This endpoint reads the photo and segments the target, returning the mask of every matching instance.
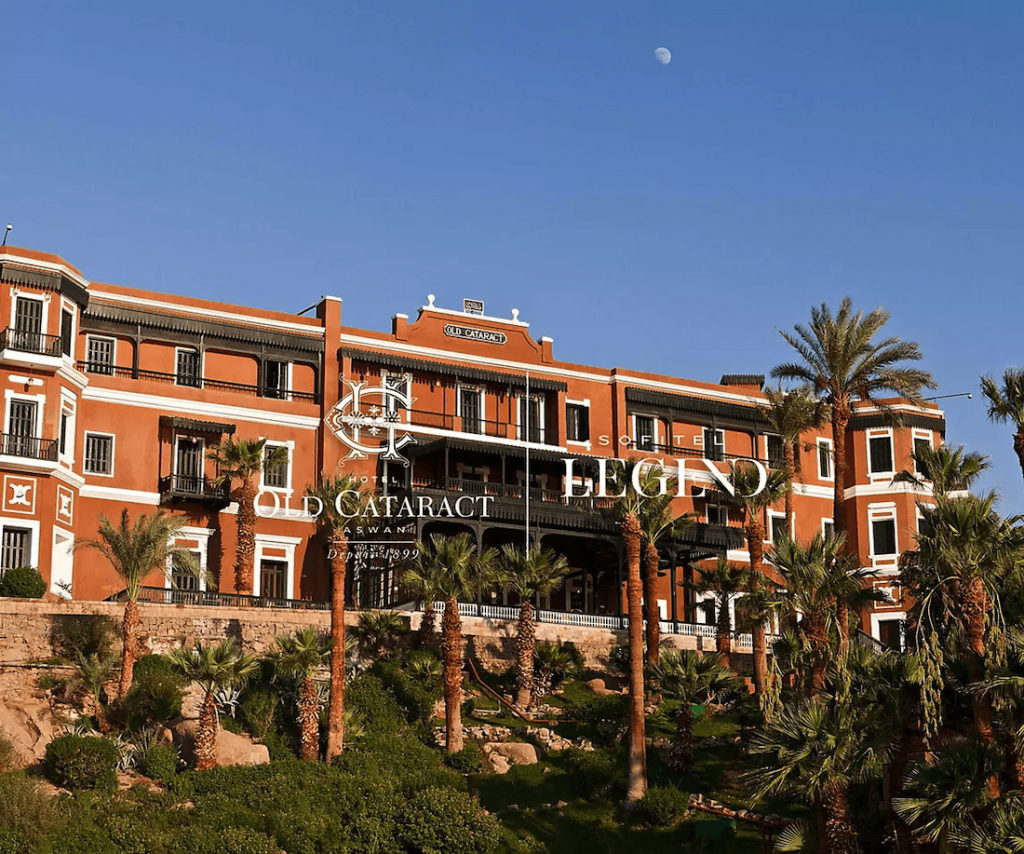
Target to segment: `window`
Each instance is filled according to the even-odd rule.
[[[712,525],[728,526],[729,522],[728,508],[720,505],[708,504],[706,508],[706,514],[707,524]]]
[[[462,432],[477,434],[483,433],[481,398],[482,394],[479,389],[471,388],[460,388],[458,405],[462,426]]]
[[[19,350],[33,352],[39,352],[43,351],[42,330],[43,302],[38,299],[18,296],[16,299],[13,347]]]
[[[892,435],[879,436],[869,437],[869,473],[874,474],[884,473],[888,474],[893,472]]]
[[[65,410],[61,412],[60,421],[59,446],[59,452],[62,456],[67,454],[68,427],[69,425],[70,413]]]
[[[263,392],[265,397],[275,399],[287,399],[289,390],[289,363],[276,360],[266,360],[264,364],[264,388]]]
[[[175,470],[174,487],[177,491],[199,494],[203,492],[204,483],[203,472],[203,464],[205,445],[203,440],[195,437],[179,436],[175,442]]]
[[[781,436],[768,434],[766,437],[767,441],[766,445],[768,465],[772,468],[782,468],[785,464],[784,455],[784,443]]]
[[[876,557],[897,556],[896,523],[894,518],[873,519],[871,524],[872,540],[872,554]]]
[[[931,449],[931,442],[929,438],[915,436],[913,440],[915,460],[914,461],[914,467],[915,473],[927,480],[930,478],[919,462],[921,456],[928,453]]]
[[[399,392],[407,399],[411,399],[410,388],[410,381],[409,377],[401,375],[391,374],[384,376],[384,387]],[[396,398],[388,396],[386,403],[386,410],[388,414],[396,415],[400,409],[405,408]]]
[[[283,459],[275,464],[265,466],[263,473],[263,487],[277,489],[287,489],[289,485],[289,454],[287,445],[270,443],[264,445],[264,460],[279,449],[284,449]]]
[[[22,528],[4,526],[0,548],[0,572],[5,572],[10,569],[25,567],[31,565],[31,530]]]
[[[106,475],[113,475],[113,447],[114,437],[109,435],[85,433],[85,450],[84,471],[89,474]]]
[[[704,450],[704,458],[709,460],[720,461],[724,458],[725,446],[724,431],[720,429],[704,428],[703,434]]]
[[[519,399],[519,424],[518,439],[532,442],[543,442],[543,410],[540,399],[532,395],[528,397],[522,395]]]
[[[773,513],[769,513],[769,533],[770,539],[773,545],[777,545],[782,535],[788,532],[788,526],[784,515],[778,515]]]
[[[287,573],[287,562],[263,559],[260,564],[260,597],[281,599],[285,597],[285,580]]]
[[[171,572],[171,586],[179,590],[196,592],[199,588],[199,578],[198,574],[182,565],[180,556],[175,556]],[[201,552],[191,552],[194,556],[196,564],[199,565],[201,561]]]
[[[653,450],[655,442],[655,420],[652,416],[642,415],[635,415],[635,447],[639,450]]]
[[[201,365],[201,355],[198,350],[190,349],[177,349],[177,358],[176,384],[181,386],[200,387],[202,382]]]
[[[833,537],[835,533],[834,524],[833,520],[829,519],[822,519],[822,536],[826,539]]]
[[[589,441],[589,407],[581,404],[567,404],[566,417],[567,441],[585,442]]]
[[[91,373],[110,375],[114,373],[115,355],[115,339],[93,336],[87,336],[86,347],[86,363],[84,367],[86,372]]]
[[[36,433],[36,425],[38,406],[36,401],[13,398],[10,402],[10,406],[5,447],[5,453],[17,456],[36,458],[40,456],[41,442]]]
[[[819,479],[830,480],[834,479],[833,468],[833,451],[831,440],[819,439],[817,443],[819,475]]]
[[[878,640],[886,646],[889,650],[900,651],[903,649],[903,643],[904,621],[901,619],[887,619],[883,620],[878,620]]]
[[[74,316],[73,312],[66,310],[62,310],[61,321],[61,351],[64,356],[72,356],[73,350],[73,334]]]

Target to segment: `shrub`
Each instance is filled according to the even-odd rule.
[[[117,782],[118,748],[111,742],[102,738],[86,736],[64,735],[55,739],[47,746],[44,761],[44,770],[47,778],[56,785],[70,789],[86,789],[113,790]]]
[[[4,597],[27,598],[33,599],[42,597],[46,591],[46,585],[37,569],[32,567],[9,568],[0,579],[0,596]]]
[[[499,825],[496,819],[484,813],[477,803],[467,795],[449,789],[427,788],[410,798],[399,817],[399,838],[408,851],[424,854],[489,854],[498,848],[501,838]]]
[[[121,850],[112,841],[107,833],[94,825],[71,825],[62,832],[53,836],[51,854],[122,854]]]
[[[482,765],[482,755],[479,746],[474,742],[467,742],[461,751],[453,753],[444,753],[443,758],[445,765],[457,772],[465,774],[479,772]]]
[[[368,733],[384,734],[397,732],[405,727],[406,721],[404,712],[392,693],[387,690],[380,678],[369,674],[364,674],[353,681],[346,692],[346,706],[350,705],[363,719]]]
[[[647,793],[635,805],[635,816],[637,820],[649,826],[656,827],[662,827],[671,825],[689,809],[689,798],[688,794],[677,789],[673,786],[665,787],[655,786],[648,789]]]
[[[14,830],[7,827],[0,827],[0,854],[24,854],[29,851],[29,843],[24,834],[17,830]]]
[[[148,777],[168,784],[176,775],[179,762],[179,757],[177,749],[173,745],[157,744],[150,747],[142,756],[139,763],[139,767],[142,773]]]
[[[429,723],[436,700],[440,698],[440,691],[435,692],[430,690],[422,683],[405,672],[395,662],[377,662],[369,672],[381,681],[382,685],[392,693],[405,712],[406,719],[412,723]]]
[[[589,798],[596,799],[606,794],[613,784],[616,773],[616,764],[614,756],[606,752],[596,752],[584,751],[578,748],[570,748],[563,752],[563,757],[569,767],[570,771],[579,781]]]
[[[178,836],[172,849],[175,854],[279,854],[281,848],[265,834],[246,827],[230,827],[219,829],[213,834],[211,828],[200,825],[188,828]]]
[[[571,718],[588,730],[594,739],[607,743],[613,742],[626,722],[628,711],[628,696],[611,694],[596,697],[571,709]]]
[[[38,841],[56,824],[57,817],[52,798],[38,780],[28,777],[22,771],[0,775],[0,854],[19,854],[29,846]]]
[[[101,658],[106,658],[113,652],[115,643],[119,636],[119,630],[116,621],[110,618],[94,616],[77,615],[58,618],[51,632],[51,643],[56,655],[70,661],[77,660],[79,656],[86,657],[94,654]]]
[[[123,714],[131,726],[137,726],[151,723],[168,721],[181,715],[183,699],[186,682],[180,675],[176,674],[164,660],[162,656],[150,655],[142,658],[135,666],[132,686],[122,705]]]
[[[279,695],[265,686],[257,686],[246,691],[238,707],[239,718],[255,738],[263,742],[274,729],[277,712],[280,704]]]

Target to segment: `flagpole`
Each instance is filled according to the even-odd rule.
[[[526,382],[525,413],[524,417],[526,446],[525,453],[525,549],[528,554],[530,547],[530,414],[531,406],[529,373],[525,372],[525,378]]]

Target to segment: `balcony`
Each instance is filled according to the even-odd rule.
[[[226,506],[231,500],[229,484],[217,485],[210,478],[173,474],[160,478],[160,496],[161,504],[176,501],[186,501]]]
[[[496,439],[524,441],[526,432],[522,426],[508,421],[490,420],[477,417],[464,417],[425,410],[405,410],[408,414],[407,426],[423,427],[460,433],[485,439]],[[529,432],[529,440],[531,444],[545,444],[557,446],[553,431],[546,430],[543,426],[531,425]]]
[[[0,335],[0,361],[5,363],[58,369],[63,361],[62,340],[60,336],[48,335],[41,333],[23,331],[8,327]]]
[[[5,468],[34,471],[51,471],[57,468],[58,452],[58,441],[54,439],[45,439],[37,437],[3,433],[0,437],[0,460]]]
[[[319,404],[321,399],[317,392],[304,392],[279,388],[237,383],[203,377],[196,377],[183,374],[161,372],[116,366],[98,362],[78,361],[77,368],[84,373],[136,380],[148,380],[183,388],[195,388],[217,390],[252,397],[261,397],[269,399],[288,400]]]

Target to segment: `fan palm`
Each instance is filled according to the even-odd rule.
[[[185,518],[173,517],[161,511],[141,515],[133,522],[125,508],[117,525],[103,515],[99,516],[98,538],[79,541],[75,546],[95,549],[104,556],[125,584],[125,609],[122,624],[122,661],[118,697],[123,700],[132,684],[134,663],[138,652],[137,630],[140,623],[138,600],[144,581],[149,574],[158,571],[168,575],[172,566],[195,573],[200,571],[195,555],[189,550],[173,544],[189,521]]]
[[[740,593],[748,589],[751,582],[751,573],[749,569],[731,564],[725,557],[719,557],[714,568],[695,567],[701,575],[701,579],[694,587],[696,591],[701,594],[712,592],[717,615],[716,628],[716,646],[719,663],[728,670],[731,666],[732,628],[730,610],[730,605]]]
[[[214,481],[218,485],[239,484],[231,493],[239,505],[236,517],[237,535],[234,575],[235,591],[242,595],[252,595],[254,578],[256,513],[255,502],[258,491],[258,474],[288,463],[288,449],[284,446],[266,447],[266,439],[253,440],[241,439],[237,441],[232,436],[215,448],[207,452],[207,458],[216,462],[218,473]]]
[[[834,316],[827,304],[812,308],[810,325],[795,325],[795,335],[779,330],[784,339],[797,351],[803,361],[778,365],[770,372],[773,377],[806,383],[829,405],[834,445],[834,498],[833,521],[836,532],[846,531],[845,499],[846,477],[846,435],[854,399],[870,402],[885,410],[878,397],[890,392],[913,402],[921,401],[921,389],[936,387],[929,373],[899,364],[922,359],[917,344],[892,337],[879,341],[874,340],[890,318],[890,313],[878,307],[865,316],[863,311],[854,312],[851,298],[846,296]]]
[[[989,420],[1000,423],[1012,422],[1015,427],[1013,447],[1024,475],[1024,369],[1009,367],[1004,372],[1001,386],[997,384],[995,379],[988,375],[982,378],[981,383],[982,392],[989,402],[987,412]]]
[[[562,586],[569,571],[566,559],[549,550],[532,547],[526,551],[507,544],[501,550],[498,565],[497,582],[503,589],[514,592],[519,598],[519,612],[516,637],[518,673],[517,678],[516,705],[524,709],[530,704],[534,691],[534,654],[536,643],[536,629],[532,601],[535,596],[548,594]]]
[[[783,447],[783,466],[792,480],[796,471],[796,461],[795,448],[804,432],[821,427],[827,419],[827,408],[820,399],[815,397],[811,388],[807,386],[784,392],[781,387],[777,389],[766,388],[764,392],[769,405],[764,414],[772,428],[782,441]],[[786,526],[791,527],[793,523],[792,488],[784,494]]]
[[[350,474],[333,477],[324,477],[318,487],[308,487],[305,493],[318,503],[319,511],[315,522],[327,541],[327,557],[331,579],[331,638],[333,642],[330,671],[330,696],[328,714],[327,760],[329,762],[343,751],[345,714],[344,701],[346,644],[345,631],[345,594],[348,551],[348,525],[356,524],[365,510],[369,498],[362,488],[358,477]]]
[[[551,642],[543,642],[536,645],[533,664],[537,672],[536,677],[533,681],[533,695],[530,700],[536,705],[543,696],[551,691],[553,687],[563,679],[567,671],[573,664],[573,655],[564,647]]]
[[[493,567],[495,555],[492,549],[478,552],[467,533],[452,537],[432,535],[428,543],[417,542],[415,555],[404,575],[405,584],[415,597],[427,601],[444,601],[445,608],[442,620],[442,661],[444,672],[444,694],[446,717],[446,750],[454,754],[464,747],[461,721],[463,644],[458,603],[460,599],[472,599],[494,581]]]
[[[676,723],[676,731],[670,754],[670,763],[675,769],[685,773],[692,771],[694,759],[694,741],[693,737],[694,721],[692,705],[708,703],[715,694],[727,690],[738,690],[739,683],[734,674],[719,664],[711,656],[703,656],[694,650],[667,650],[660,658],[658,663],[648,669],[649,676],[657,682],[659,691],[667,698],[679,701]]]
[[[354,628],[354,632],[362,644],[373,650],[377,658],[382,660],[389,658],[391,649],[406,630],[406,620],[398,612],[387,610],[362,612],[358,625]]]
[[[188,681],[198,683],[204,690],[195,740],[196,771],[209,770],[215,766],[217,749],[216,740],[218,728],[215,693],[219,689],[244,683],[255,670],[258,665],[253,657],[240,651],[234,641],[226,640],[213,645],[204,645],[198,641],[192,648],[177,648],[167,655],[167,659],[174,669]]]
[[[921,445],[911,455],[916,465],[916,473],[903,470],[895,476],[894,481],[914,484],[920,487],[930,484],[933,494],[945,497],[954,492],[969,490],[984,471],[991,466],[986,456],[976,452],[966,453],[963,446],[953,446],[944,444],[934,448],[929,445]]]
[[[762,589],[762,576],[764,572],[764,552],[765,526],[763,521],[765,510],[779,500],[792,489],[788,473],[783,469],[769,471],[763,488],[759,490],[761,473],[755,465],[741,463],[734,466],[729,478],[735,494],[722,493],[726,500],[740,507],[747,542],[751,576],[750,583],[750,593],[756,593]],[[753,680],[756,693],[760,696],[766,691],[768,674],[766,630],[763,622],[751,625],[753,661],[754,665]]]
[[[277,637],[278,650],[269,656],[278,671],[298,678],[301,683],[297,704],[300,733],[300,759],[314,762],[319,757],[319,704],[314,674],[327,663],[334,645],[333,638],[322,635],[310,626],[297,631],[292,635]]]

